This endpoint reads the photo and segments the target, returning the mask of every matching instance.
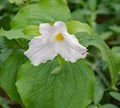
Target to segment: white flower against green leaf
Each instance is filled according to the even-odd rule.
[[[75,62],[79,59],[81,58],[85,58],[87,54],[87,48],[83,46],[80,44],[75,36],[68,33],[67,30],[66,26],[64,22],[59,21],[52,25],[51,25],[47,23],[40,24],[40,32],[41,36],[34,37],[30,42],[29,44],[29,48],[24,54],[29,58],[33,65],[37,66],[42,63],[44,63],[49,60],[53,60],[58,54],[67,61]]]

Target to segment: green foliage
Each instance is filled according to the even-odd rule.
[[[72,108],[85,108],[85,106],[89,104],[93,98],[93,93],[94,83],[95,79],[94,74],[90,67],[86,64],[84,60],[79,60],[79,61],[73,64],[72,63],[68,63],[64,64],[62,68],[62,72],[61,72],[57,74],[51,74],[51,71],[57,66],[56,61],[51,61],[45,64],[41,64],[40,66],[36,67],[32,66],[29,62],[23,65],[21,69],[18,74],[17,81],[16,86],[17,84],[18,91],[21,95],[23,102],[26,108],[34,108],[32,107],[39,108],[39,107],[46,108],[67,108],[65,107]]]
[[[110,26],[109,28],[116,33],[120,33],[120,27],[116,25],[112,25],[114,26]]]
[[[25,30],[20,30],[22,29],[15,30],[5,31],[1,29],[0,32],[0,34],[3,38],[3,36],[11,40],[12,39],[20,39],[18,38],[31,39],[33,36],[33,32],[31,33],[29,34],[31,35],[26,35],[24,34],[28,34],[30,33],[24,33],[26,32],[26,28]]]
[[[88,6],[90,7],[91,11],[94,11],[92,12],[96,11],[96,9],[97,1],[95,0],[88,0]]]
[[[66,23],[67,27],[69,33],[74,34],[78,32],[85,32],[89,34],[90,35],[92,35],[92,31],[93,32],[91,28],[89,27],[90,26],[85,23],[84,23],[74,20],[71,21]]]
[[[101,52],[103,58],[106,62],[108,66],[110,71],[111,79],[112,84],[113,84],[117,81],[117,77],[119,70],[119,66],[114,57],[112,53],[108,47],[103,41],[102,39],[97,36],[94,36],[90,43],[90,45],[92,45],[98,48]]]
[[[29,26],[27,26],[23,31],[24,34],[27,35],[34,35],[39,36],[40,34],[39,30],[39,26],[35,26],[31,25]]]
[[[20,104],[26,108],[119,108],[114,103],[110,104],[109,100],[114,98],[114,101],[120,101],[120,93],[118,93],[119,89],[120,79],[118,76],[118,72],[120,71],[120,32],[120,28],[119,13],[120,9],[119,0],[110,0],[106,1],[102,0],[95,1],[97,0],[68,0],[68,6],[66,0],[8,0],[12,3],[10,5],[8,1],[2,0],[0,2],[0,10],[1,14],[0,21],[0,80],[0,87],[5,90],[10,99]],[[65,22],[69,33],[75,35],[80,43],[88,48],[88,54],[86,59],[81,59],[74,63],[67,62],[59,56],[53,60],[46,63],[40,65],[36,67],[32,65],[23,53],[28,49],[28,45],[30,40],[35,36],[39,36],[39,25],[42,23],[48,23],[52,24],[57,21],[61,21]],[[4,108],[9,108],[7,103],[5,102],[4,98],[0,97],[0,105]],[[71,10],[67,7],[69,6]],[[7,14],[3,11],[5,10]],[[16,11],[18,13],[15,15]],[[110,14],[112,18],[109,17]],[[110,82],[107,84],[105,83]]]
[[[10,3],[14,3],[18,5],[20,5],[24,4],[25,0],[9,0]]]
[[[102,100],[104,93],[105,88],[102,82],[101,81],[101,80],[98,76],[97,78],[94,90],[94,100],[93,100],[95,105],[100,104],[98,103]]]
[[[5,99],[0,96],[0,106],[2,106],[2,108],[9,108],[8,104]]]
[[[110,95],[117,100],[120,101],[120,93],[114,92],[110,92]]]
[[[21,29],[25,27],[30,25],[34,25],[38,26],[41,23],[54,23],[56,21],[65,21],[69,20],[71,16],[70,17],[70,13],[68,7],[64,4],[66,3],[64,3],[59,0],[58,1],[52,0],[40,0],[40,3],[39,4],[35,4],[27,6],[20,10],[14,18],[11,25],[13,27],[11,28],[17,29]]]
[[[11,99],[15,100],[19,103],[21,103],[21,101],[18,92],[17,94],[17,89],[15,85],[17,72],[21,65],[25,62],[25,58],[23,54],[19,51],[16,51],[12,53],[5,61],[2,65],[0,73],[0,85],[7,93],[10,97]],[[8,77],[9,75],[9,79]]]
[[[106,104],[101,107],[103,108],[118,108],[118,107],[112,104]]]
[[[117,62],[120,64],[120,46],[115,46],[112,48],[112,52],[113,52]]]
[[[12,19],[14,15],[21,7],[15,6],[17,5],[11,4],[7,1],[9,0],[0,0],[0,28],[2,28],[6,30],[9,30],[11,28],[10,25]]]
[[[82,33],[78,33],[76,34],[78,38],[81,43],[84,43],[85,46],[90,46],[91,45],[99,49],[101,53],[102,58],[105,60],[108,66],[110,71],[111,79],[112,84],[113,84],[117,81],[117,77],[119,70],[119,66],[117,62],[114,57],[114,56],[108,47],[104,42],[99,36],[95,35],[90,38],[89,36],[88,38],[86,34],[86,37],[81,34]]]

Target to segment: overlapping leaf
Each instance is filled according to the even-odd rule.
[[[19,103],[21,103],[21,100],[19,94],[17,93],[17,89],[15,85],[17,72],[18,70],[25,61],[25,57],[20,51],[16,51],[12,53],[6,60],[2,65],[0,73],[0,87],[2,87],[6,92],[9,96],[10,98],[18,102]]]
[[[63,64],[62,71],[57,74],[51,74],[51,71],[57,66],[56,61],[49,61],[49,62],[45,64],[41,64],[40,66],[36,67],[32,66],[29,62],[23,65],[19,72],[16,85],[17,85],[18,91],[20,94],[24,103],[26,108],[84,108],[92,101],[93,97],[93,92],[95,79],[94,74],[90,67],[88,66],[84,60],[80,60],[74,64],[70,63]]]
[[[118,62],[116,60],[114,55],[111,51],[107,45],[99,36],[95,35],[94,35],[91,37],[90,37],[86,35],[84,34],[86,33],[77,33],[76,35],[81,43],[82,43],[86,46],[90,46],[91,45],[97,48],[98,48],[101,53],[101,57],[105,60],[108,66],[110,73],[111,79],[111,83],[112,85],[116,83],[117,79],[118,71],[119,73],[119,67],[120,69]]]
[[[40,3],[38,4],[31,5],[27,6],[19,11],[17,14],[14,18],[11,24],[12,26],[12,28],[17,29],[23,28],[29,25],[37,25],[37,26],[41,23],[54,23],[56,21],[65,21],[65,22],[69,20],[71,16],[68,8],[66,4],[60,0],[40,0]]]

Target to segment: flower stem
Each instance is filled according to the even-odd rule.
[[[64,59],[59,55],[57,56],[57,60],[60,66],[61,66],[66,63]]]

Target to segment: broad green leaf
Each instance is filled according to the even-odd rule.
[[[85,32],[78,32],[80,33],[76,33],[75,35],[81,45],[82,44],[84,46],[88,47],[88,44],[92,38],[92,36],[89,36],[89,34]]]
[[[51,74],[51,73],[58,65],[56,64],[56,60],[52,60],[54,61],[50,61],[44,64],[42,64],[36,67],[33,66],[28,62],[23,65],[19,72],[16,85],[18,89],[18,91],[26,108],[84,108],[89,104],[90,104],[93,98],[93,95],[95,78],[94,74],[92,70],[86,63],[84,60],[80,60],[73,64],[68,62],[67,63],[63,65],[62,70],[60,73],[56,74]]]
[[[84,37],[82,36],[84,36],[83,33],[77,33],[76,36],[80,38],[79,39],[80,43],[84,43],[85,46],[90,46],[91,45],[97,48],[98,48],[101,53],[102,58],[104,59],[108,66],[110,73],[111,79],[111,83],[112,85],[115,84],[116,80],[117,82],[117,77],[119,69],[119,65],[115,58],[114,54],[112,52],[107,45],[99,36],[95,35],[90,38],[86,38],[85,36],[86,39],[84,39]]]
[[[120,93],[116,92],[110,92],[110,94],[112,97],[120,102]]]
[[[119,69],[119,65],[115,59],[113,54],[107,45],[108,44],[104,44],[106,43],[98,36],[96,35],[92,37],[94,38],[89,41],[91,42],[87,44],[92,45],[99,49],[101,53],[102,58],[105,60],[108,66],[110,73],[111,79],[111,83],[112,85],[115,84],[116,80],[117,82],[117,77]]]
[[[16,15],[13,20],[11,24],[12,28],[17,29],[22,28],[20,29],[27,27],[29,25],[34,25],[39,26],[40,23],[54,23],[56,21],[64,21],[64,22],[68,21],[71,17],[70,11],[69,10],[66,4],[60,0],[40,0],[40,3],[39,4],[35,4],[27,6],[20,10]]]
[[[103,84],[102,83],[100,78],[98,77],[97,77],[95,86],[94,91],[94,103],[95,105],[100,104],[98,103],[102,100],[104,92],[105,89]]]
[[[18,38],[30,39],[35,36],[33,34],[33,33],[32,34],[28,33],[31,35],[25,35],[23,30],[20,29],[16,30],[4,31],[6,30],[1,29],[0,32],[0,36],[3,36],[11,40],[12,39],[20,39]],[[33,31],[35,30],[31,31],[33,32]]]
[[[2,87],[6,92],[11,99],[18,102],[19,103],[21,103],[21,99],[17,91],[17,89],[15,85],[16,80],[16,76],[17,72],[20,67],[25,61],[25,57],[19,50],[19,52],[17,51],[15,52],[13,52],[5,61],[2,65],[1,67],[0,76],[0,87]]]
[[[75,20],[71,20],[73,21],[70,21],[66,23],[67,27],[69,33],[74,34],[80,32],[85,32],[89,34],[90,35],[92,35],[92,30],[89,25],[85,24],[87,23],[82,23],[82,22]]]
[[[101,107],[104,108],[119,108],[113,104],[105,104]]]

